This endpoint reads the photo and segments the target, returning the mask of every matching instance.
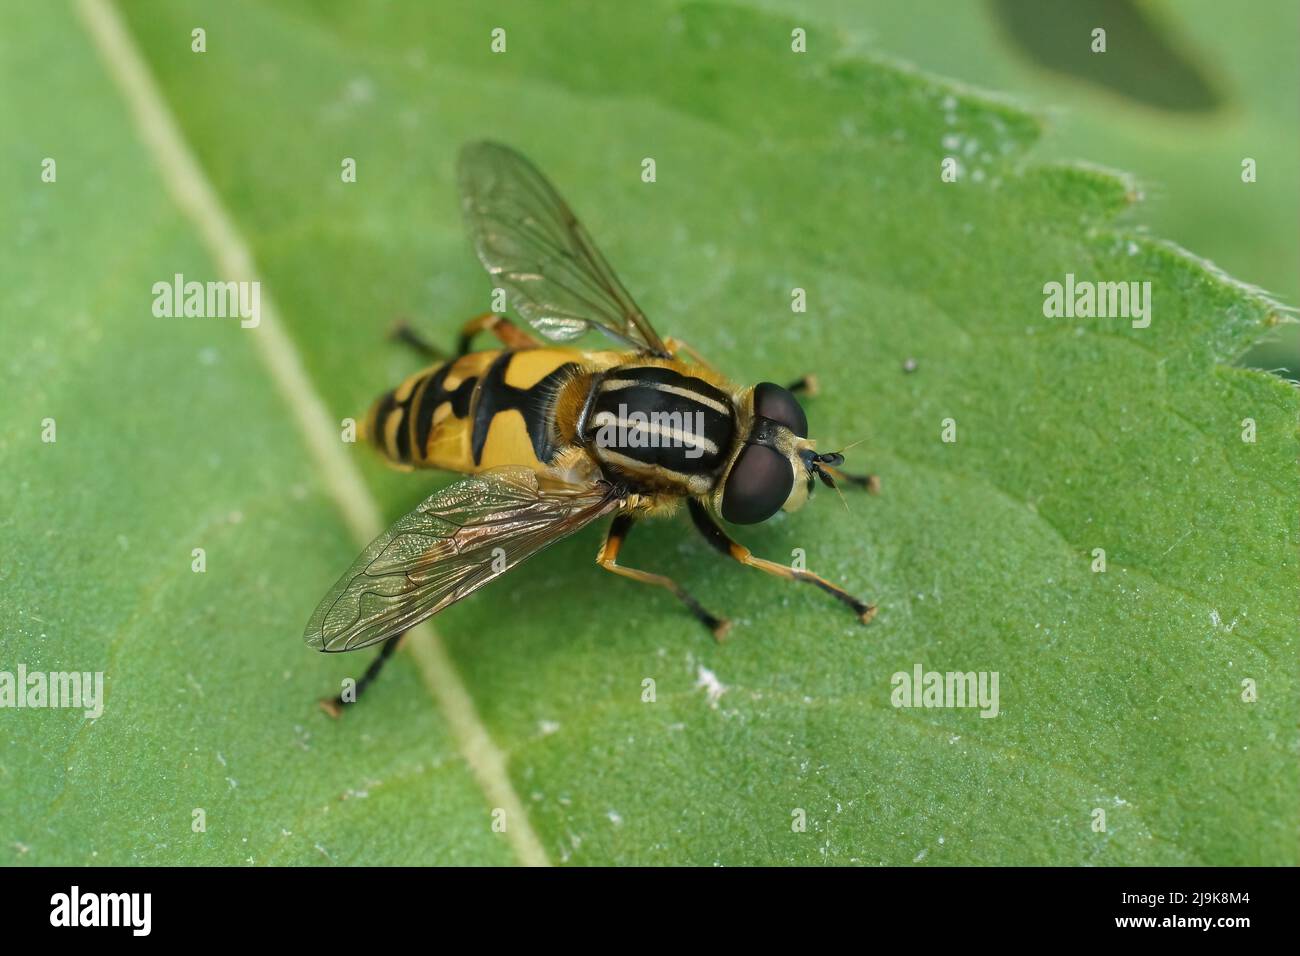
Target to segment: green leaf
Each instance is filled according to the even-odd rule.
[[[1300,299],[1300,229],[1300,178],[1288,174],[1300,149],[1300,84],[1278,80],[1300,74],[1300,55],[1294,39],[1300,29],[1300,7],[1288,0],[1254,0],[1249,18],[1219,0],[1028,0],[986,0],[956,4],[941,0],[913,0],[909,3],[819,0],[817,17],[848,44],[882,50],[948,77],[1011,95],[1049,119],[1033,153],[1039,158],[1084,159],[1131,172],[1147,201],[1131,219],[1215,262],[1241,280],[1257,285],[1291,304]],[[1260,369],[1286,368],[1289,378],[1300,378],[1300,325],[1288,324],[1240,359]],[[749,4],[797,13],[807,5],[783,0],[746,0]],[[1091,53],[1091,29],[1104,25],[1110,38],[1105,54]],[[1244,157],[1256,161],[1257,181],[1248,185],[1240,181]],[[1219,101],[1215,109],[1187,110],[1205,93]],[[1149,100],[1160,96],[1180,103],[1157,108]]]
[[[1,109],[20,129],[0,207],[7,229],[0,297],[4,336],[4,481],[0,486],[0,672],[105,672],[104,715],[90,722],[80,710],[0,710],[0,861],[41,864],[509,862],[511,852],[485,825],[490,809],[412,668],[395,669],[372,715],[334,724],[314,704],[358,663],[311,656],[298,637],[317,594],[355,545],[312,469],[304,440],[253,347],[253,334],[231,320],[157,319],[151,315],[152,285],[178,272],[194,278],[217,275],[191,225],[176,211],[82,25],[64,8],[8,5],[0,33]],[[39,179],[44,157],[56,159],[56,183]],[[195,547],[206,551],[206,573],[191,571]],[[54,420],[56,442],[40,440],[46,418]],[[203,810],[206,832],[194,832],[195,810]]]
[[[9,230],[0,287],[6,353],[0,669],[106,671],[108,699],[98,721],[69,710],[0,711],[0,850],[17,862],[506,862],[543,854],[553,863],[1293,864],[1297,862],[1296,393],[1278,379],[1228,365],[1279,318],[1278,306],[1135,227],[1130,183],[1092,167],[1031,162],[1038,122],[1012,106],[836,46],[811,28],[808,54],[790,52],[790,19],[726,5],[645,2],[609,15],[601,5],[386,6],[229,3],[132,2],[123,12],[135,43],[280,312],[287,352],[231,320],[153,318],[151,284],[171,277],[218,278],[222,245],[168,194],[177,162],[141,140],[119,85],[124,68],[58,7],[7,9],[0,102],[22,132],[0,203]],[[883,478],[880,497],[819,495],[805,510],[738,533],[755,552],[784,563],[801,548],[810,567],[881,605],[867,629],[822,594],[724,563],[680,519],[639,526],[622,559],[676,577],[737,625],[721,646],[662,594],[604,574],[590,562],[599,534],[585,531],[435,620],[449,659],[421,636],[359,707],[332,723],[314,705],[367,658],[314,656],[298,638],[316,599],[360,550],[336,499],[347,478],[314,443],[312,397],[322,395],[330,427],[417,367],[382,332],[400,314],[446,342],[488,295],[459,223],[452,169],[459,144],[485,136],[516,144],[557,182],[661,331],[684,338],[740,383],[818,373],[823,395],[806,403],[816,438]],[[1152,282],[1152,321],[1045,318],[1043,285],[1065,278]],[[1000,712],[891,706],[892,676],[923,669],[999,673]],[[361,448],[345,447],[391,521],[446,479],[386,472]],[[527,807],[502,835],[491,828],[505,786]],[[269,354],[307,369],[306,390],[293,390]],[[960,181],[940,182],[940,159],[956,151]],[[42,157],[58,157],[58,183],[40,183]],[[507,29],[508,53],[490,53],[489,30]],[[357,158],[358,182],[339,182],[342,158]],[[791,313],[792,288],[807,289],[809,312]],[[207,53],[190,52],[194,26],[207,29]],[[190,571],[194,547],[206,548],[207,573]],[[641,182],[642,158],[656,159],[657,182]],[[40,441],[45,417],[57,420],[57,443]]]

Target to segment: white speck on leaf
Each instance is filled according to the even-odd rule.
[[[716,709],[720,698],[727,690],[726,686],[721,683],[714,672],[702,666],[698,666],[696,688],[704,690],[709,704],[712,708]]]

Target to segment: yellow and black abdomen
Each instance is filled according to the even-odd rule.
[[[417,373],[377,400],[367,415],[365,433],[373,445],[394,465],[401,468],[433,468],[468,473],[511,464],[541,469],[550,464],[558,451],[553,410],[562,387],[579,371],[584,354],[568,348],[476,351]]]

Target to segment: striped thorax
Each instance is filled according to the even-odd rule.
[[[693,495],[704,495],[714,486],[717,474],[731,454],[736,428],[736,411],[729,393],[716,385],[666,365],[635,364],[619,366],[594,376],[576,427],[582,443],[600,463],[604,471],[642,489]]]

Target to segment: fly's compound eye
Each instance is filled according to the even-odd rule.
[[[739,455],[727,478],[721,505],[722,516],[729,522],[737,524],[749,524],[761,522],[775,514],[789,498],[794,482],[794,474],[789,459],[772,449],[761,445],[748,445]]]
[[[803,438],[807,438],[808,428],[806,414],[793,394],[785,388],[770,382],[764,382],[755,386],[753,397],[755,415],[767,418],[787,427],[797,436]]]

